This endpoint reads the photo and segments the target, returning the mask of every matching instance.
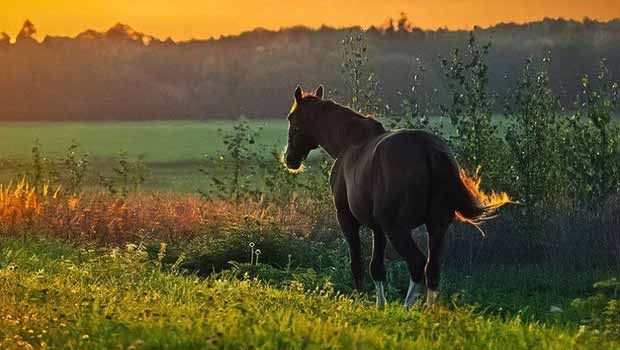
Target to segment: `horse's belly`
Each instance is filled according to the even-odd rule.
[[[370,225],[374,220],[372,216],[373,212],[372,202],[369,195],[366,195],[362,193],[355,194],[351,193],[348,197],[349,205],[351,212],[358,222],[364,225]]]

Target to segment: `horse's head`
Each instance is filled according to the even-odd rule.
[[[294,94],[295,99],[288,116],[289,125],[288,134],[288,142],[285,155],[285,162],[288,169],[299,169],[302,163],[307,157],[310,151],[318,147],[319,145],[314,135],[313,131],[316,126],[316,117],[319,112],[320,106],[319,102],[323,99],[323,87],[321,84],[314,93],[304,93],[300,86],[297,87]]]

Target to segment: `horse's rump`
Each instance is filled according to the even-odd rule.
[[[375,150],[393,154],[387,157],[392,161],[383,163],[384,167],[388,167],[392,173],[391,180],[397,182],[402,181],[403,176],[412,176],[408,171],[403,171],[403,167],[414,167],[427,168],[427,173],[417,172],[416,177],[426,176],[431,182],[427,192],[429,203],[426,209],[432,211],[441,208],[434,208],[429,204],[435,197],[439,197],[442,208],[453,210],[458,220],[478,226],[482,221],[492,218],[497,208],[511,201],[505,193],[498,194],[494,192],[486,193],[480,189],[480,181],[477,175],[473,178],[469,177],[466,173],[458,164],[453,154],[446,143],[436,135],[420,130],[403,130],[391,133],[391,135],[382,137]],[[388,147],[381,147],[380,143],[389,143]],[[407,181],[420,181],[414,178]],[[433,212],[426,215],[432,216]]]

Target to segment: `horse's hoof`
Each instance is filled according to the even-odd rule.
[[[376,283],[375,281],[376,291],[376,304],[379,309],[380,309],[384,308],[386,301],[385,295],[384,292],[383,282],[379,281],[377,281]]]
[[[409,310],[411,306],[415,303],[420,294],[420,292],[422,289],[422,285],[414,282],[413,280],[410,280],[410,282],[408,290],[407,295],[405,298],[404,305],[403,307],[405,311]]]
[[[426,308],[429,309],[433,309],[437,301],[438,295],[438,291],[437,291],[429,289],[427,290],[426,301]]]

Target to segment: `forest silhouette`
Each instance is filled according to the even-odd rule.
[[[340,69],[342,54],[341,42],[353,28],[287,28],[276,31],[261,29],[216,39],[175,42],[170,39],[163,40],[135,30],[128,25],[118,24],[103,33],[88,29],[75,37],[46,36],[41,42],[34,39],[37,27],[28,20],[14,41],[4,32],[0,36],[0,120],[34,121],[39,120],[68,120],[91,121],[99,120],[204,119],[232,119],[243,115],[250,118],[276,118],[285,116],[291,103],[290,91],[295,85],[314,86],[323,83],[335,90],[328,92],[328,97],[346,99]],[[569,109],[580,89],[580,79],[585,74],[596,74],[601,59],[605,58],[613,78],[620,74],[620,20],[602,22],[586,19],[582,21],[550,19],[524,24],[500,24],[486,29],[476,28],[473,33],[480,42],[492,44],[488,57],[490,88],[501,99],[513,87],[527,57],[537,59],[549,54],[551,59],[550,72],[556,93]],[[429,92],[437,89],[437,99],[446,98],[439,57],[448,57],[454,49],[468,44],[469,32],[443,29],[427,31],[416,28],[404,17],[385,27],[365,29],[371,69],[379,79],[384,102],[396,111],[404,95],[410,93],[414,74],[419,74],[420,65],[425,66],[421,88]]]

